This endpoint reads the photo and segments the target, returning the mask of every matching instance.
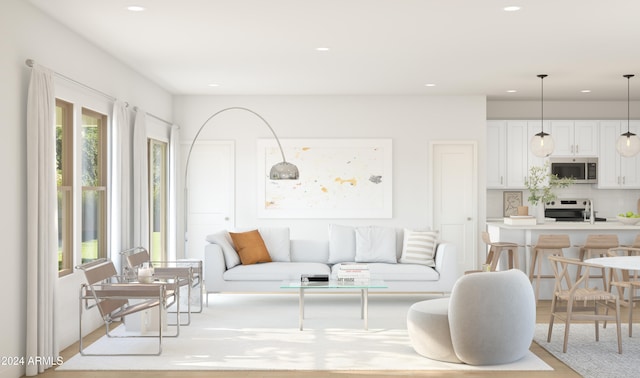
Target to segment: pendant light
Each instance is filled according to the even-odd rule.
[[[543,79],[549,75],[543,74],[536,75],[541,79],[541,132],[536,134],[531,138],[530,145],[531,151],[535,156],[540,157],[548,157],[553,152],[554,148],[554,143],[553,139],[550,134],[544,132],[544,92]]]
[[[630,78],[635,76],[632,74],[627,74],[622,76],[628,79],[628,107],[627,132],[620,135],[617,141],[616,146],[617,151],[624,157],[632,157],[636,155],[640,152],[640,138],[635,134],[630,132],[630,89],[629,91],[630,83]]]

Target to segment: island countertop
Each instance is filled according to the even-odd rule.
[[[502,221],[487,221],[487,226],[513,230],[559,231],[561,230],[594,231],[602,230],[617,231],[640,231],[640,225],[627,225],[617,221],[610,221],[594,222],[594,224],[587,222],[567,222],[547,221],[543,224],[529,225],[516,225],[506,224]]]

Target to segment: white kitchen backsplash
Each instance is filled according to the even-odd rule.
[[[592,199],[594,204],[594,209],[597,213],[597,217],[613,218],[619,213],[629,211],[637,212],[637,203],[640,198],[640,189],[596,189],[591,185],[585,185],[579,184],[557,190],[558,198],[583,198]],[[503,190],[487,190],[487,218],[501,218],[503,215]],[[526,189],[522,191],[524,205],[528,205],[527,202],[528,192]]]

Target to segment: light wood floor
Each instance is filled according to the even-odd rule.
[[[558,377],[581,377],[579,375],[535,343],[532,343],[531,351],[541,358],[555,370],[553,371],[530,371],[518,372],[510,371],[502,372],[498,371],[484,372],[452,371],[323,371],[302,372],[298,371],[167,371],[128,371],[124,373],[120,371],[71,371],[57,372],[52,368],[39,376],[47,378],[67,378],[86,377],[101,378],[114,377],[121,378],[124,374],[128,378],[157,378],[170,377],[181,378],[185,377],[194,378],[208,377],[223,378],[237,378],[241,377],[248,378],[272,378],[279,377],[290,378],[302,376],[310,378],[331,377],[349,377],[353,378],[374,377],[378,378],[387,377],[486,377],[520,377],[535,378]],[[549,323],[550,301],[541,300],[538,304],[537,311],[537,323]],[[61,353],[62,357],[66,360],[78,353],[78,345],[74,344]],[[100,329],[85,337],[85,343],[90,343],[104,335],[104,329]],[[640,314],[635,310],[634,321],[640,321]],[[626,317],[626,308],[622,313]]]

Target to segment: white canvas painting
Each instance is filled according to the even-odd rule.
[[[392,139],[286,139],[281,141],[287,161],[296,165],[300,172],[300,180],[270,180],[268,174],[272,165],[283,160],[275,140],[258,140],[258,170],[262,176],[259,181],[259,217],[264,218],[392,218]]]

